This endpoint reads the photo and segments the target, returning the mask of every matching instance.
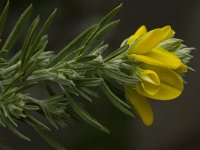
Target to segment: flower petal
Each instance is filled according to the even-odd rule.
[[[169,52],[168,51],[163,49],[159,47],[154,48],[151,52],[150,50],[150,52],[145,54],[146,55],[142,55],[132,54],[128,56],[131,58],[133,58],[139,61],[144,62],[148,64],[160,66],[166,67],[174,69],[178,68],[181,64],[181,60],[174,54]]]
[[[155,95],[158,91],[160,88],[160,86],[151,84],[147,82],[141,82],[139,85],[138,83],[136,87],[139,88],[141,88],[147,93],[150,95]]]
[[[173,37],[175,33],[175,31],[171,29],[171,26],[167,25],[169,26],[166,26],[162,28],[161,29],[163,33],[163,37],[162,41],[166,40]]]
[[[182,93],[183,89],[183,82],[180,76],[174,71],[170,69],[162,67],[149,65],[143,65],[142,67],[150,69],[156,72],[160,78],[161,83],[158,91],[155,95],[151,95],[146,92],[140,87],[138,85],[137,90],[137,92],[144,96],[152,99],[161,100],[169,100],[173,99],[177,97]]]
[[[146,70],[139,68],[138,67],[137,72],[139,76],[142,80],[143,81],[156,85],[160,85],[160,80],[156,72],[155,72],[151,70]]]
[[[154,48],[160,43],[165,40],[172,37],[174,35],[174,31],[172,30],[170,26],[166,26],[162,28],[158,28],[150,31],[142,37],[142,39],[138,41],[134,47],[129,50],[128,54],[144,54],[149,52]]]
[[[144,96],[138,94],[136,90],[135,90],[131,87],[125,87],[126,93],[127,98],[132,105],[135,109],[138,114],[141,118],[145,125],[149,126],[150,125],[153,123],[153,112],[149,102],[148,101]]]
[[[128,38],[127,43],[127,44],[131,44],[132,43],[139,37],[147,32],[147,30],[145,26],[144,25],[140,27],[133,35]]]
[[[137,84],[137,86],[141,86],[147,93],[151,95],[155,95],[158,92],[160,84],[160,80],[156,72],[152,71],[153,70],[148,70],[138,69],[139,78],[141,79],[141,83],[139,84]]]
[[[180,74],[185,73],[186,73],[188,69],[187,65],[183,64],[185,63],[180,63],[182,64],[176,69],[175,70],[176,72]]]

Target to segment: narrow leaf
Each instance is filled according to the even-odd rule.
[[[75,89],[79,95],[80,96],[89,101],[90,102],[92,102],[92,99],[80,88],[76,87]]]
[[[32,126],[39,127],[42,129],[44,129],[48,131],[51,131],[51,129],[43,123],[42,122],[38,120],[34,117],[29,114],[25,114],[29,117],[25,120],[28,124],[31,124]]]
[[[12,48],[20,34],[24,28],[24,27],[26,24],[26,22],[30,16],[32,11],[32,3],[22,14],[15,25],[7,39],[2,48],[1,51],[7,50],[9,52]]]
[[[97,48],[90,52],[92,54],[96,55],[97,54],[101,54],[108,48],[108,44],[102,46],[98,48]]]
[[[77,47],[77,44],[78,46],[81,42],[88,34],[94,27],[95,26],[92,26],[90,27],[84,31],[84,32],[79,35],[71,42],[65,47],[61,50],[60,51],[54,58],[50,61],[49,66],[50,67],[56,64],[65,57],[67,56],[67,52],[68,53],[73,49]]]
[[[0,38],[3,31],[5,24],[8,12],[9,8],[9,1],[8,1],[0,17]]]
[[[77,86],[81,87],[81,86],[85,87],[90,86],[97,86],[101,84],[103,80],[100,78],[82,78],[84,79],[80,79],[74,80],[74,82]]]
[[[27,54],[27,59],[29,59],[37,50],[38,45],[40,42],[42,38],[46,32],[49,26],[52,22],[56,14],[57,9],[56,8],[50,16],[49,16],[44,24],[37,35],[35,40],[33,44],[31,50],[30,48]]]
[[[101,87],[102,90],[108,98],[113,105],[122,112],[126,114],[127,115],[132,116],[130,117],[135,117],[133,113],[129,110],[127,109],[127,105],[129,104],[127,104],[117,97],[111,90],[106,83],[107,82],[103,82],[102,86]]]
[[[61,145],[56,141],[48,135],[41,129],[37,127],[33,126],[35,127],[33,127],[36,132],[47,142],[50,146],[56,150],[68,150],[66,148]]]
[[[95,97],[95,98],[99,98],[99,95],[94,91],[85,87],[82,87],[81,90],[82,90],[89,95]]]
[[[14,134],[23,139],[27,141],[31,141],[31,139],[27,137],[17,130],[11,125],[8,125],[8,127]]]
[[[96,58],[98,56],[96,55],[87,55],[89,56],[79,57],[77,60],[77,62],[81,63],[90,61]]]
[[[115,8],[106,15],[100,22],[100,26],[103,26],[110,22],[113,17],[117,14],[118,14],[118,13],[121,9],[123,5],[124,4],[121,4]]]
[[[104,62],[107,62],[113,59],[114,58],[115,58],[126,51],[129,47],[128,45],[125,45],[121,47],[116,50],[112,53],[110,54],[105,58],[104,57]]]
[[[67,99],[68,99],[70,103],[72,108],[73,108],[74,112],[78,114],[77,115],[87,122],[91,125],[95,127],[104,132],[109,133],[111,132],[107,129],[107,128],[102,125],[94,118],[84,109],[77,103],[74,100],[70,94],[60,85],[61,88],[65,94]]]
[[[39,17],[37,17],[33,22],[31,25],[25,38],[25,40],[22,47],[21,52],[22,50],[21,59],[21,69],[23,69],[24,63],[25,62],[27,53],[30,48],[30,44],[32,40],[34,33],[39,23]]]
[[[89,51],[92,47],[93,46],[98,42],[99,42],[99,39],[100,41],[102,37],[117,25],[118,25],[119,21],[120,20],[116,20],[106,25],[98,30],[97,31],[87,43],[85,49],[83,49],[81,53],[84,53],[81,55],[87,55],[88,53],[88,49]]]
[[[102,71],[103,74],[117,80],[118,81],[120,81],[124,83],[131,84],[136,84],[138,81],[138,79],[132,76],[129,76],[121,72],[109,69],[110,70],[107,69],[106,71],[106,69]]]

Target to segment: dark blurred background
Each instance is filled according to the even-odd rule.
[[[97,22],[112,9],[121,3],[124,3],[124,8],[117,17],[121,19],[119,26],[112,31],[104,40],[110,44],[110,52],[119,46],[122,41],[133,33],[139,26],[144,24],[150,29],[167,25],[171,25],[176,32],[176,37],[183,39],[188,46],[197,48],[193,52],[194,58],[189,65],[197,71],[189,71],[185,78],[187,82],[184,93],[180,97],[173,101],[152,101],[155,118],[154,124],[149,127],[143,125],[139,118],[135,119],[130,118],[122,114],[117,110],[101,95],[101,99],[94,100],[94,104],[90,104],[87,109],[112,131],[111,135],[105,134],[84,123],[72,122],[68,128],[57,131],[52,131],[52,136],[72,150],[200,150],[200,101],[199,97],[200,85],[200,74],[199,70],[200,58],[200,54],[198,50],[200,49],[200,0],[108,0],[17,0],[10,0],[11,4],[11,8],[6,30],[4,34],[8,33],[11,29],[19,15],[30,3],[34,3],[34,10],[33,17],[36,17],[39,13],[43,21],[52,12],[54,8],[58,8],[58,13],[54,22],[49,31],[49,42],[48,49],[56,51],[63,47],[79,33],[88,26]],[[26,142],[16,137],[6,130],[0,129],[0,134],[8,144],[12,146],[14,150],[23,150],[27,149],[32,150],[52,150],[49,146],[39,138],[40,137],[29,128],[22,125],[21,130],[32,138],[32,143]],[[0,9],[1,11],[6,1],[0,0]],[[19,46],[23,39],[22,37]],[[16,45],[16,51],[18,50]]]

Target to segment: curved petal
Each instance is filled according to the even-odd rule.
[[[141,118],[145,125],[149,126],[150,125],[153,123],[153,112],[151,107],[150,104],[146,98],[138,94],[137,91],[130,87],[125,87],[126,93],[127,98],[131,104],[135,109],[138,114]]]
[[[141,87],[137,87],[137,92],[144,96],[152,99],[161,100],[170,100],[175,98],[179,96],[182,92],[184,87],[183,86],[183,82],[180,76],[174,71],[170,69],[162,67],[149,65],[144,65],[143,67],[150,69],[156,72],[160,78],[161,83],[158,91],[155,95],[151,95],[144,91]]]
[[[148,94],[153,95],[157,93],[159,89],[160,84],[160,80],[156,72],[152,71],[153,70],[148,70],[138,69],[139,78],[141,79],[141,83],[139,84],[137,84],[137,86],[141,86]]]
[[[180,63],[182,64],[176,69],[175,70],[176,72],[180,74],[185,73],[186,73],[188,69],[187,65],[183,64],[185,63]]]
[[[147,82],[141,82],[139,85],[138,83],[136,87],[139,88],[141,88],[147,93],[150,95],[154,95],[159,91],[160,87],[160,85],[158,86],[159,85],[154,85]]]
[[[152,30],[144,35],[141,40],[139,40],[136,44],[131,50],[132,53],[137,54],[143,54],[147,53],[153,49],[155,47],[161,42],[163,36],[162,34],[163,32],[159,29],[156,29]]]
[[[175,33],[175,31],[171,29],[171,26],[167,25],[169,26],[166,26],[160,29],[163,31],[163,37],[162,41],[166,40],[173,37]]]
[[[147,30],[145,26],[143,24],[133,35],[128,38],[127,43],[127,44],[131,44],[132,43],[139,37],[147,32]]]
[[[128,54],[130,54],[134,53],[135,54],[144,54],[149,52],[154,48],[160,43],[165,40],[172,37],[174,35],[174,31],[172,30],[170,26],[166,26],[162,28],[158,28],[150,31],[142,37],[142,39],[138,41],[134,47],[129,51],[132,52]]]
[[[139,76],[142,80],[150,83],[155,85],[159,85],[160,84],[160,80],[156,72],[155,72],[151,70],[145,70],[138,67],[137,72]]]
[[[150,52],[143,55],[132,54],[128,56],[139,61],[144,62],[148,64],[160,66],[166,67],[174,69],[178,68],[181,64],[181,60],[174,54],[169,52],[168,51],[163,49],[159,47],[154,48],[151,52],[150,50]]]

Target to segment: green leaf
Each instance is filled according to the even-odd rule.
[[[93,63],[95,62],[92,63],[93,65],[89,64],[90,63],[82,63],[84,64],[79,63],[79,65],[75,66],[74,65],[74,69],[80,72],[84,71],[85,72],[93,70],[97,69],[96,68],[96,66],[92,66],[95,64]]]
[[[49,80],[59,83],[65,85],[71,85],[75,86],[74,82],[70,79],[68,79],[62,74],[50,74],[50,76]]]
[[[77,47],[77,45],[79,45],[84,38],[88,35],[88,32],[89,34],[92,29],[93,31],[94,26],[92,26],[90,27],[84,31],[84,32],[79,35],[71,42],[65,47],[61,50],[59,52],[52,60],[51,59],[48,66],[51,67],[56,64],[61,60],[66,57],[67,57],[67,53],[68,53],[73,49]]]
[[[104,80],[104,81],[106,84],[110,89],[118,98],[124,100],[122,99],[127,99],[125,98],[124,87],[121,88],[121,86],[119,82],[115,82],[110,80]],[[126,105],[126,106],[129,110],[131,107],[132,106]],[[124,104],[126,104],[125,102]]]
[[[26,64],[25,68],[24,66],[24,71],[22,79],[25,80],[33,73],[36,68],[38,63],[39,63],[39,62],[35,60],[33,61],[32,61]]]
[[[126,105],[129,105],[127,104],[117,97],[111,90],[106,83],[107,82],[103,82],[102,87],[101,85],[101,89],[105,94],[113,105],[119,110],[127,115],[132,116],[130,117],[135,117],[133,113],[128,109],[126,109],[130,107]]]
[[[52,126],[53,126],[57,129],[59,129],[59,128],[56,123],[54,119],[53,119],[51,115],[47,110],[46,108],[41,105],[41,108],[44,113],[44,114],[46,118]]]
[[[105,58],[104,57],[104,62],[107,62],[113,59],[114,58],[115,58],[126,51],[129,47],[128,45],[125,45],[121,47],[116,50],[112,53],[110,54]]]
[[[74,88],[79,95],[80,96],[89,101],[90,102],[92,102],[92,100],[81,88],[75,87],[77,88]]]
[[[99,30],[93,38],[93,40],[97,40],[101,39],[104,35],[112,29],[117,25],[118,25],[118,24],[120,20],[116,20],[106,25]]]
[[[7,126],[14,134],[23,139],[30,142],[31,140],[31,139],[27,137],[13,127],[12,125],[8,124]]]
[[[31,124],[31,126],[40,127],[42,129],[44,129],[48,131],[51,131],[51,129],[43,123],[38,120],[34,117],[29,114],[26,114],[28,118],[27,117],[25,121],[29,124]]]
[[[96,55],[97,54],[101,54],[107,49],[109,45],[107,44],[104,45],[100,47],[96,48],[89,53]]]
[[[79,57],[77,60],[77,62],[81,63],[90,61],[96,58],[98,56],[96,55],[87,55],[89,56]]]
[[[113,17],[117,14],[118,14],[118,13],[121,9],[123,5],[124,4],[121,4],[115,8],[111,11],[101,20],[99,24],[101,25],[99,26],[104,26],[111,21]]]
[[[26,24],[26,23],[32,12],[32,3],[22,14],[15,25],[8,37],[1,50],[2,51],[7,50],[9,52],[12,48],[20,34],[24,28],[24,27]]]
[[[53,20],[56,14],[57,10],[58,9],[55,9],[50,16],[49,16],[44,24],[37,35],[31,49],[28,51],[27,55],[27,59],[31,58],[32,55],[36,52],[37,52],[38,48],[37,50],[39,43],[40,45],[40,42],[46,32]]]
[[[84,39],[81,44],[80,46],[84,46],[88,45],[89,41],[94,37],[92,36],[96,36],[95,35],[99,30],[100,29],[99,26],[100,28],[99,24],[95,24],[93,28]],[[81,54],[80,52],[79,56]]]
[[[94,78],[85,78],[74,80],[74,82],[77,86],[82,87],[97,86],[101,84],[103,80],[101,78],[97,78],[93,77]]]
[[[99,98],[99,95],[94,91],[88,88],[84,87],[82,87],[81,90],[82,90],[89,95],[96,98]]]
[[[62,89],[65,94],[67,99],[69,100],[70,104],[73,109],[75,113],[78,113],[76,114],[91,125],[95,127],[104,132],[109,133],[111,132],[108,129],[102,125],[94,118],[83,108],[77,103],[74,100],[71,96],[71,95],[67,93],[63,87],[61,86]]]
[[[21,54],[22,51],[18,51],[12,58],[12,59],[9,60],[8,65],[10,66],[15,64],[20,60]]]
[[[50,146],[56,150],[68,150],[66,148],[61,145],[56,141],[48,135],[41,129],[37,127],[33,126],[33,129],[47,142]]]
[[[35,53],[34,57],[37,57],[37,53],[39,54],[39,56],[41,52],[45,50],[46,46],[48,43],[48,35],[43,35],[45,36],[42,36],[38,44],[36,50],[37,48],[37,52],[36,52]],[[49,51],[47,51],[51,53],[53,52]]]
[[[15,76],[14,76],[6,87],[4,91],[3,92],[5,93],[17,82],[21,79],[22,75],[23,74],[15,74]],[[9,80],[9,79],[8,78],[8,80]]]
[[[0,38],[3,31],[5,24],[8,12],[9,8],[9,1],[8,1],[0,17]]]
[[[95,40],[96,36],[97,38],[100,31],[101,33],[101,30],[105,30],[107,28],[107,25],[112,19],[120,10],[122,8],[122,4],[120,5],[107,14],[97,25],[95,25],[94,29],[93,29],[85,40],[82,44],[83,45],[89,45],[87,44],[91,45],[91,41]],[[112,24],[116,21],[109,23]],[[104,27],[105,29],[103,29]]]
[[[6,124],[4,120],[5,117],[2,111],[0,109],[0,126],[4,128],[6,128]]]
[[[102,37],[117,25],[118,25],[118,24],[120,20],[116,20],[108,24],[96,31],[95,32],[95,33],[88,41],[85,45],[85,47],[80,54],[83,55],[87,55],[89,50],[97,43],[99,42],[99,39],[100,41]]]
[[[25,62],[28,63],[24,60],[26,60],[28,50],[30,50],[30,45],[32,41],[35,31],[39,23],[39,17],[37,17],[33,22],[30,27],[24,41],[21,51],[22,51],[21,56],[21,68],[23,71],[24,64]]]
[[[73,101],[72,103],[71,101],[71,104],[74,110],[80,117],[93,126],[106,133],[110,133],[110,132],[107,128],[102,125],[94,118],[84,109],[77,103]]]
[[[99,40],[101,39],[101,37],[115,26],[118,24],[119,20],[111,22],[110,24],[106,25],[111,19],[113,17],[116,15],[122,6],[121,4],[120,6],[119,6],[109,13],[106,17],[102,19],[100,23],[92,26],[87,29],[81,34],[78,36],[70,43],[64,48],[50,61],[49,66],[50,67],[56,64],[61,60],[66,57],[69,57],[65,55],[70,52],[73,49],[77,47],[77,45],[81,44],[80,46],[84,48],[81,48],[81,51],[79,51],[79,55],[80,55],[84,52],[85,54],[94,44],[95,43]],[[102,50],[106,49],[106,47],[104,47],[100,50]]]
[[[116,71],[112,69],[105,69],[100,73],[104,73],[103,74],[112,78],[118,81],[120,81],[127,84],[133,84],[135,85],[138,81],[138,79],[132,76],[127,75],[119,71]]]

